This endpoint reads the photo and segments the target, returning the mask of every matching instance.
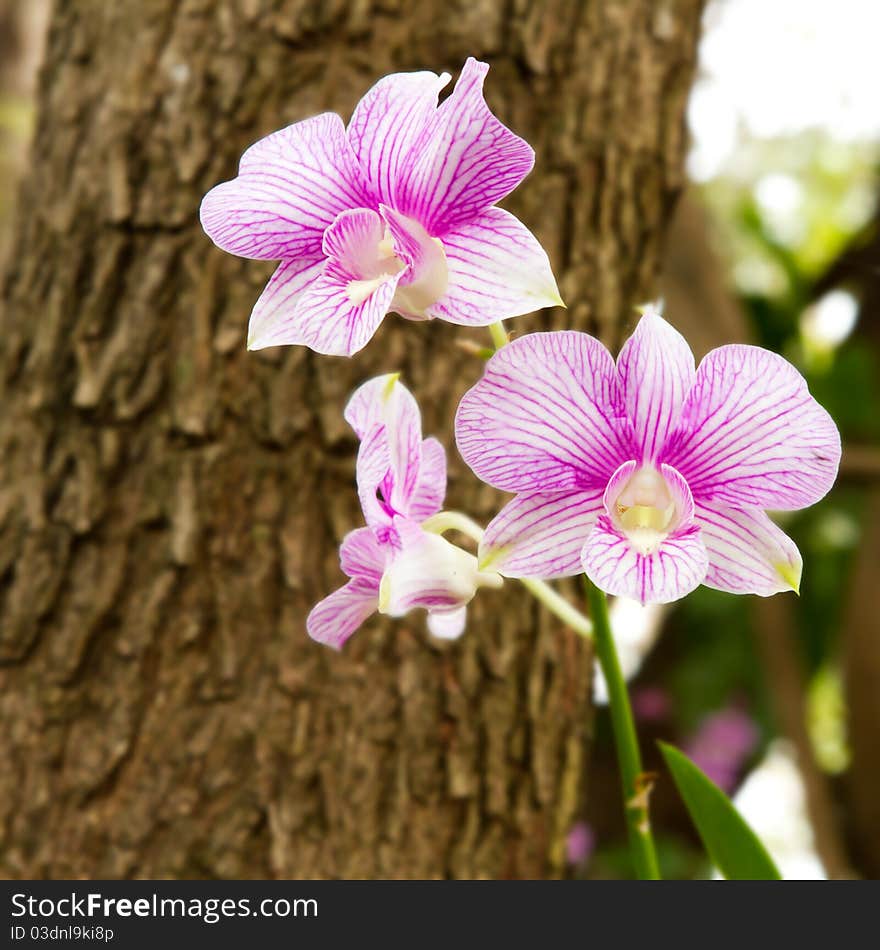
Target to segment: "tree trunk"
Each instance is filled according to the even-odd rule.
[[[537,148],[537,169],[508,204],[544,241],[571,309],[544,320],[517,320],[517,332],[549,324],[598,329],[611,344],[654,288],[664,225],[682,180],[683,110],[692,74],[701,0],[536,0],[516,3],[409,0],[68,0],[54,8],[40,88],[38,127],[5,278],[2,353],[3,418],[0,422],[0,844],[0,874],[15,877],[535,877],[563,873],[565,833],[581,808],[590,724],[588,647],[509,583],[502,593],[481,593],[462,641],[448,646],[428,642],[420,617],[368,624],[339,655],[308,641],[303,622],[310,605],[340,583],[336,545],[360,520],[353,484],[354,441],[340,414],[349,390],[372,374],[399,369],[423,406],[425,430],[451,444],[451,421],[459,396],[480,375],[480,363],[456,345],[466,331],[390,318],[367,350],[351,361],[314,356],[300,347],[250,354],[243,347],[247,315],[271,267],[230,257],[212,247],[196,222],[201,194],[234,172],[242,148],[271,130],[327,108],[346,115],[375,78],[401,68],[459,69],[469,53],[493,62],[486,93],[495,111]],[[486,519],[503,499],[474,481],[452,449],[449,505]]]

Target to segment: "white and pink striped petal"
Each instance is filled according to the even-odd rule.
[[[427,71],[390,74],[379,81],[361,98],[348,125],[348,138],[367,179],[379,201],[393,204],[397,201],[399,183],[405,179],[414,161],[414,147],[436,111],[439,93],[451,78],[447,73],[440,75]]]
[[[324,266],[324,255],[313,255],[281,263],[275,271],[257,301],[251,313],[248,329],[248,349],[257,350],[272,346],[298,343],[300,339],[299,324],[297,320],[297,305],[304,292],[322,273]]]
[[[832,419],[810,394],[804,379],[792,365],[776,354],[753,346],[731,345],[711,351],[699,365],[694,386],[685,401],[677,431],[671,437],[663,456],[685,476],[696,501],[742,508],[799,509],[815,503],[827,493],[835,480],[841,453],[840,436]]]
[[[424,521],[441,510],[445,497],[447,485],[447,465],[445,448],[436,438],[430,437],[422,441],[418,479],[408,500],[406,512],[408,517],[420,523]]]
[[[403,177],[398,190],[396,207],[400,212],[419,221],[432,236],[442,237],[446,231],[484,211],[511,192],[532,169],[535,154],[528,144],[503,125],[490,111],[483,96],[483,82],[489,66],[469,57],[453,91],[430,118],[411,151],[412,164]]]
[[[372,338],[388,311],[399,279],[399,274],[387,274],[368,282],[362,282],[332,258],[326,262],[322,271],[298,299],[295,315],[291,325],[293,339],[289,341],[307,346],[314,351],[326,355],[351,356],[361,350]]]
[[[489,209],[449,230],[442,237],[448,271],[448,285],[444,293],[427,311],[429,316],[459,325],[482,326],[551,306],[563,305],[547,254],[532,233],[509,212],[498,208]]]
[[[693,354],[684,338],[652,306],[642,316],[632,336],[624,343],[617,361],[618,374],[628,416],[633,425],[638,461],[652,463],[658,459],[670,434],[677,425],[683,404],[694,383],[695,369]]]
[[[550,578],[576,575],[582,572],[581,553],[585,541],[603,508],[602,491],[552,492],[518,496],[511,500],[487,526],[479,550],[480,569],[496,571],[504,576]]]
[[[373,584],[377,589],[386,566],[387,552],[377,541],[374,533],[368,528],[359,528],[348,533],[340,546],[340,565],[344,573],[350,578],[360,578]]]
[[[267,260],[291,260],[320,254],[323,232],[342,210],[372,204],[372,196],[339,116],[331,113],[325,113],[294,124],[267,136],[250,147],[241,158],[238,177],[213,188],[202,201],[200,216],[203,229],[220,248],[238,256]]]
[[[614,363],[604,346],[586,333],[564,331],[552,333],[534,333],[517,339],[497,352],[487,363],[484,377],[465,394],[458,408],[455,426],[457,445],[465,461],[481,479],[502,490],[523,493],[604,489],[611,474],[633,455],[629,432],[623,421],[624,410]]]
[[[802,568],[802,558],[794,542],[761,510],[741,510],[722,505],[703,504],[697,506],[695,517],[709,555],[709,570],[703,582],[707,586],[734,593],[767,596],[789,590],[799,591]]]
[[[378,589],[364,579],[353,579],[318,603],[309,613],[306,624],[309,634],[314,640],[339,650],[364,621],[378,609]]]
[[[703,582],[708,568],[708,556],[697,526],[692,526],[665,538],[653,553],[644,554],[635,547],[628,536],[615,526],[607,515],[601,515],[585,543],[582,554],[583,569],[592,582],[606,593],[638,600],[643,604],[672,602],[688,594]]]

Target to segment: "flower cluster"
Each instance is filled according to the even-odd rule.
[[[340,547],[341,568],[350,579],[347,584],[320,602],[309,615],[306,628],[314,639],[339,649],[363,621],[376,610],[397,617],[421,607],[428,611],[428,626],[434,637],[455,638],[465,629],[466,606],[480,586],[501,586],[499,574],[479,571],[476,558],[425,528],[426,522],[440,511],[446,491],[446,458],[443,446],[434,438],[422,439],[420,411],[414,399],[395,374],[373,379],[360,387],[351,397],[344,416],[361,441],[356,466],[358,492],[366,525],[349,533]]]
[[[722,346],[696,365],[684,338],[650,307],[615,360],[599,341],[582,332],[534,333],[499,349],[459,406],[455,426],[458,451],[480,479],[515,496],[487,526],[476,557],[442,538],[437,520],[446,490],[446,454],[437,439],[422,439],[419,407],[395,374],[370,380],[353,394],[344,415],[358,436],[357,485],[366,525],[346,535],[339,554],[348,583],[315,606],[306,623],[313,638],[338,648],[374,610],[395,616],[423,607],[433,635],[453,638],[463,630],[466,606],[480,586],[500,586],[501,577],[552,578],[585,572],[601,590],[647,603],[675,601],[701,584],[727,591],[765,595],[799,587],[802,564],[796,546],[765,513],[811,506],[829,490],[836,476],[841,444],[834,422],[809,394],[804,379],[781,357],[752,346]],[[366,345],[389,310],[411,320],[438,319],[465,326],[483,326],[561,302],[546,253],[531,233],[511,214],[494,206],[532,170],[533,150],[489,112],[481,91],[488,66],[469,58],[452,93],[438,106],[438,95],[450,76],[424,72],[388,75],[360,101],[346,129],[340,116],[328,113],[294,124],[257,142],[242,156],[238,177],[209,191],[201,206],[201,224],[217,245],[233,254],[281,262],[250,314],[249,348],[301,343],[322,354],[352,355]]]

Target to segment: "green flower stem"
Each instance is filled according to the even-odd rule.
[[[644,776],[636,733],[626,685],[620,666],[610,625],[607,600],[604,593],[587,580],[588,594],[593,625],[595,650],[607,684],[611,717],[623,788],[624,806],[631,852],[637,875],[641,880],[659,880],[660,876],[654,843],[651,832],[648,809],[649,783]]]
[[[577,633],[588,639],[594,639],[593,623],[575,608],[554,589],[544,582],[536,579],[528,578],[521,578],[520,583],[539,601],[556,616]]]
[[[506,345],[509,341],[507,333],[504,327],[503,321],[499,321],[489,325],[488,327],[496,352]]]

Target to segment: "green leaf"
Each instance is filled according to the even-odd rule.
[[[694,764],[677,749],[661,742],[660,748],[672,776],[711,860],[727,880],[781,880],[781,875],[761,842],[724,793]]]

